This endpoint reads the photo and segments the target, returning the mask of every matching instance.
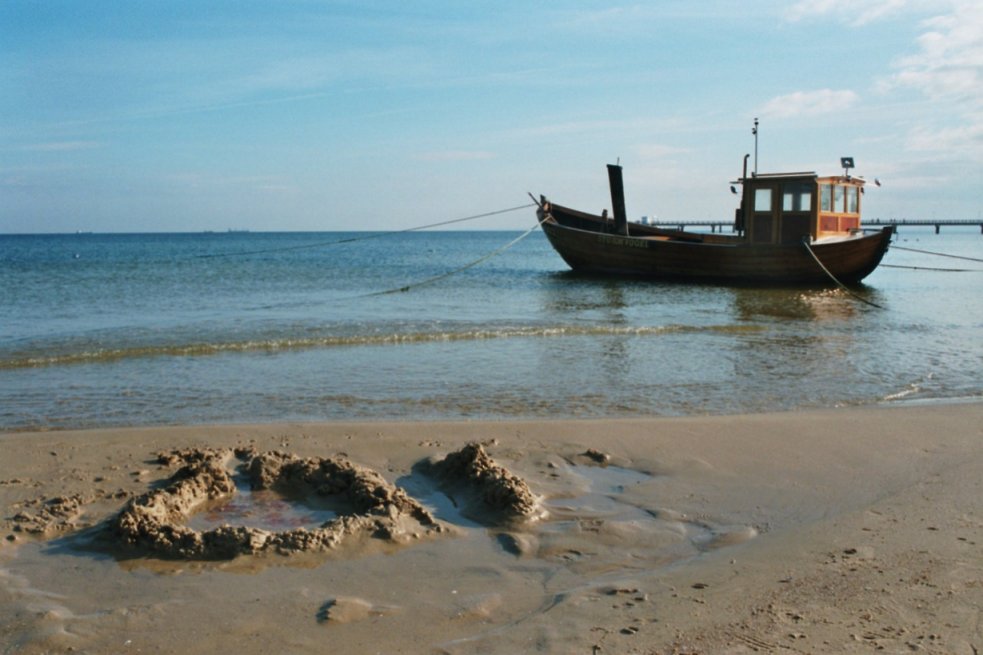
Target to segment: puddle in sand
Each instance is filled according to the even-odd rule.
[[[616,466],[574,466],[570,467],[569,471],[585,481],[586,493],[578,496],[549,499],[547,503],[551,511],[562,514],[615,514],[627,519],[626,514],[636,518],[652,518],[646,511],[617,499],[633,486],[647,482],[653,478],[650,474]]]
[[[296,529],[317,527],[340,516],[352,512],[344,501],[330,497],[291,497],[270,489],[253,490],[246,476],[236,474],[234,478],[237,493],[231,498],[207,505],[193,514],[186,523],[188,527],[203,532],[223,526],[256,528],[273,532],[287,531]]]
[[[665,535],[673,535],[685,541],[696,551],[705,552],[739,544],[755,538],[758,534],[757,528],[750,525],[725,523],[721,518],[704,514],[690,515],[684,512],[663,508],[645,507],[632,504],[624,495],[635,485],[643,484],[653,479],[652,475],[634,470],[613,466],[572,466],[570,471],[585,480],[589,486],[588,493],[577,497],[554,500],[552,508],[563,518],[602,520],[623,525],[649,526],[641,530],[650,530]]]
[[[466,516],[457,500],[440,489],[430,489],[417,498],[437,519],[462,527],[480,528],[482,525]]]
[[[653,476],[647,473],[617,466],[607,465],[609,466],[575,466],[571,468],[574,473],[586,479],[591,483],[592,491],[599,493],[622,493],[629,487],[651,480]]]
[[[467,517],[460,500],[452,493],[445,491],[428,475],[415,472],[398,480],[396,484],[403,489],[418,501],[438,520],[464,528],[481,528],[482,524],[472,519]]]
[[[580,553],[588,548],[589,544],[576,545],[573,537],[563,534],[564,530],[592,532],[599,541],[605,533],[623,546],[644,544],[654,552],[653,557],[658,558],[657,552],[661,549],[666,561],[737,544],[753,539],[759,532],[752,526],[725,523],[705,515],[690,516],[685,513],[664,508],[647,507],[633,504],[630,498],[645,497],[647,494],[631,495],[632,487],[652,481],[653,475],[615,466],[583,466],[573,465],[567,471],[581,481],[580,490],[567,497],[552,498],[547,501],[550,513],[557,521],[543,529],[555,543],[555,549],[570,548],[570,552]]]

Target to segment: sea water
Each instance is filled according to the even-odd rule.
[[[892,249],[857,293],[882,308],[870,306],[837,289],[769,288],[670,283],[572,274],[538,231],[493,257],[482,259],[521,235],[516,231],[448,231],[391,233],[245,233],[0,235],[0,430],[243,422],[394,419],[496,419],[717,414],[983,397],[983,263]],[[901,228],[895,245],[983,260],[983,239],[978,228],[944,228],[938,236],[929,228]]]

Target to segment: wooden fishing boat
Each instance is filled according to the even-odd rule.
[[[853,161],[844,157],[844,175],[821,177],[811,172],[747,175],[747,157],[744,175],[732,184],[742,185],[741,204],[735,213],[734,234],[699,233],[667,229],[626,221],[621,166],[608,165],[613,216],[592,214],[561,206],[541,196],[538,211],[541,226],[553,247],[575,271],[643,276],[669,280],[721,281],[731,283],[775,284],[856,284],[876,268],[888,248],[894,228],[890,226],[866,235],[860,228],[860,212],[865,180],[848,174]]]

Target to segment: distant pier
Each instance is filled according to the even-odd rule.
[[[872,227],[893,225],[896,226],[933,226],[936,234],[939,234],[942,226],[978,226],[983,235],[983,220],[979,219],[949,220],[927,219],[874,219],[862,221],[862,226],[868,226]]]
[[[939,234],[942,226],[978,226],[983,235],[983,219],[874,219],[862,221],[862,227],[906,226],[935,227],[935,233]],[[659,227],[683,230],[690,228],[710,228],[712,232],[722,232],[728,228],[735,232],[733,221],[690,220],[682,221],[649,221],[644,224]]]

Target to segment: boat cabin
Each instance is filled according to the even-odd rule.
[[[822,177],[812,172],[753,175],[737,180],[743,187],[741,207],[737,211],[737,228],[743,229],[747,241],[752,244],[799,244],[805,236],[814,241],[829,237],[848,236],[859,231],[862,190],[865,180],[847,175]]]

